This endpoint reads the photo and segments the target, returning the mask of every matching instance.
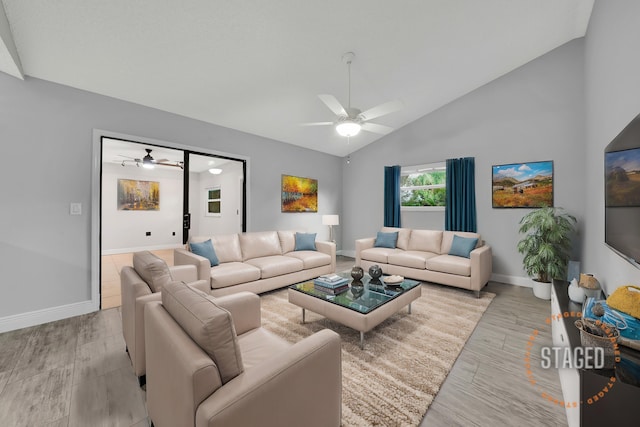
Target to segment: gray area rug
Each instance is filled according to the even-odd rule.
[[[324,328],[329,328],[340,334],[342,341],[342,359],[343,391],[342,426],[418,426],[467,340],[496,294],[482,292],[479,299],[471,292],[433,284],[422,284],[422,297],[412,303],[412,315],[405,308],[366,334],[364,350],[359,348],[359,332],[339,324],[307,310],[306,323],[301,324],[301,308],[289,303],[286,289],[273,292],[262,296],[262,325],[291,342],[296,342]]]

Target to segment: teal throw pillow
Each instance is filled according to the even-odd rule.
[[[215,252],[211,239],[204,242],[198,243],[191,242],[189,245],[191,252],[209,259],[210,263],[212,267],[219,265],[219,260]]]
[[[294,251],[301,251],[305,250],[316,251],[317,249],[315,243],[316,233],[300,233],[296,232],[295,237],[295,246]]]
[[[374,243],[374,247],[395,248],[396,246],[398,236],[398,232],[378,232],[376,239]]]
[[[475,247],[478,241],[478,238],[468,238],[455,235],[454,234],[451,248],[448,254],[461,257],[470,258],[470,253]]]

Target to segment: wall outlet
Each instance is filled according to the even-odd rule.
[[[146,236],[151,236],[151,232],[149,230],[147,233],[146,231]]]
[[[70,215],[81,215],[82,213],[82,207],[81,203],[73,202],[71,203],[70,204]]]

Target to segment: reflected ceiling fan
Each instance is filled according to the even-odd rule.
[[[176,167],[183,169],[184,167],[184,162],[178,161],[173,162],[167,159],[163,159],[155,160],[151,155],[152,149],[145,148],[146,154],[142,159],[138,158],[133,158],[128,156],[120,155],[122,157],[126,157],[126,159],[121,161],[121,165],[124,167],[127,162],[135,163],[138,168],[141,164],[143,168],[152,169],[157,165],[163,166]]]
[[[383,135],[385,135],[395,130],[388,126],[372,123],[368,121],[397,111],[403,108],[403,103],[399,100],[391,101],[377,106],[364,111],[351,107],[351,64],[355,55],[353,52],[347,52],[342,57],[343,62],[347,63],[348,71],[348,104],[347,108],[343,107],[341,103],[333,95],[325,94],[317,95],[331,111],[337,116],[335,121],[331,122],[324,122],[304,123],[303,126],[317,126],[334,125],[339,135],[347,137],[352,137],[358,134],[362,128],[362,130]]]

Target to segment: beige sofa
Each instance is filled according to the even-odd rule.
[[[162,293],[162,302],[152,302],[146,305],[145,314],[147,369],[147,408],[150,420],[155,427],[224,426],[291,426],[328,427],[340,425],[342,396],[341,345],[339,335],[325,328],[293,345],[261,327],[260,298],[255,294],[243,292],[215,299],[176,281],[166,286]]]
[[[127,351],[130,357],[134,371],[139,380],[140,385],[144,385],[145,377],[145,359],[144,306],[148,301],[160,300],[160,293],[164,285],[172,281],[183,281],[203,290],[208,290],[208,281],[199,281],[197,275],[197,269],[191,265],[174,266],[168,267],[165,261],[148,251],[141,251],[133,254],[133,266],[124,266],[121,270],[121,295],[122,303],[121,307],[122,329]]]
[[[266,231],[224,235],[191,237],[190,242],[204,242],[210,238],[220,264],[212,267],[210,261],[206,258],[195,254],[186,249],[174,249],[174,265],[196,265],[198,272],[198,279],[210,281],[210,295],[221,296],[243,291],[261,293],[314,278],[321,275],[335,272],[336,264],[336,250],[335,243],[319,241],[314,242],[318,251],[307,250],[295,251],[295,231]]]
[[[375,247],[375,237],[356,240],[356,264],[366,270],[371,266],[375,264],[379,265],[385,274],[400,275],[409,278],[462,288],[474,291],[478,297],[480,291],[488,282],[492,273],[492,254],[491,247],[485,244],[477,233],[460,232],[383,227],[381,232],[399,232],[395,248]],[[462,237],[479,239],[475,249],[471,250],[469,258],[459,256],[449,255],[454,235]]]

